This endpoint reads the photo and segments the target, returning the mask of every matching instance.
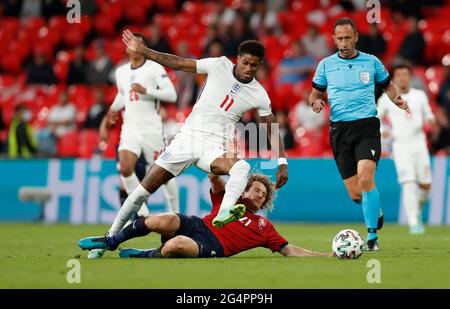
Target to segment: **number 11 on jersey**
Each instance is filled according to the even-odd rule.
[[[227,94],[225,98],[220,105],[220,108],[225,108],[226,113],[229,109],[234,103],[234,98],[231,98],[230,102],[227,104],[228,100],[229,102],[230,96],[228,95]]]

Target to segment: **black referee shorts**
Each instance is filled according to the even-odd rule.
[[[357,174],[357,164],[360,160],[367,159],[372,160],[378,163],[381,152],[380,120],[376,117],[372,117],[353,121],[331,122],[330,127],[330,141],[335,161],[342,178],[346,179]]]

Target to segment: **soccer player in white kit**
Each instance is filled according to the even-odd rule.
[[[137,39],[129,30],[123,32],[123,40],[129,49],[145,56],[149,59],[173,69],[194,73],[204,73],[209,75],[201,94],[186,122],[174,139],[157,160],[140,184],[128,197],[115,219],[109,231],[109,235],[114,235],[122,229],[132,213],[139,209],[143,202],[164,183],[183,172],[187,168],[194,164],[199,168],[209,173],[230,175],[218,215],[213,220],[213,226],[220,227],[241,217],[245,211],[245,206],[241,204],[235,205],[245,188],[250,165],[226,148],[230,136],[234,131],[234,126],[247,110],[257,109],[262,121],[268,125],[267,130],[275,152],[278,156],[277,187],[283,186],[288,178],[287,163],[283,144],[277,130],[272,129],[277,122],[271,111],[270,100],[265,90],[254,77],[263,60],[265,50],[261,43],[252,40],[242,42],[239,47],[236,66],[225,57],[196,60],[181,58],[177,56],[158,52],[145,47],[141,40]],[[87,248],[90,242],[95,242],[96,237],[90,237],[79,240],[79,247]]]
[[[108,129],[116,123],[118,112],[124,109],[119,148],[119,173],[126,192],[129,194],[134,191],[140,182],[135,173],[135,166],[142,152],[148,164],[152,165],[165,148],[162,122],[159,114],[160,100],[167,102],[175,102],[177,97],[176,91],[163,66],[146,58],[146,57],[127,48],[127,53],[130,61],[117,68],[115,75],[118,92],[113,103],[110,108],[108,113],[104,118],[100,127],[100,136],[102,140],[107,141]],[[179,197],[178,186],[174,178],[166,182],[163,187],[165,197],[171,212],[179,212]],[[150,214],[145,199],[137,211],[137,215],[146,217]],[[93,258],[100,257],[104,252],[92,250],[87,257]],[[145,40],[143,35],[136,33],[135,36],[145,45]]]
[[[436,121],[430,108],[427,96],[424,91],[410,87],[411,73],[411,68],[407,65],[401,64],[393,68],[393,82],[400,90],[401,96],[409,103],[410,113],[405,113],[392,104],[387,96],[383,94],[378,101],[378,117],[382,120],[386,115],[391,123],[392,132],[389,132],[386,126],[382,126],[382,130],[383,136],[391,135],[393,141],[392,146],[392,153],[398,176],[398,180],[402,187],[402,202],[407,218],[411,234],[423,234],[425,230],[421,219],[422,215],[422,207],[428,198],[432,181],[430,163],[430,158],[427,145],[426,137],[423,131],[424,122],[431,125]]]

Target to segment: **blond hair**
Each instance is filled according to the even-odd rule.
[[[261,207],[261,209],[267,209],[272,210],[273,208],[273,203],[276,197],[276,190],[275,183],[272,182],[269,178],[269,177],[263,174],[259,174],[253,173],[248,176],[248,182],[244,192],[247,192],[255,181],[257,181],[263,184],[266,188],[267,192],[265,200]]]

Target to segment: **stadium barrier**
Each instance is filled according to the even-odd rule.
[[[29,222],[41,220],[42,211],[46,223],[62,222],[96,224],[110,224],[119,208],[118,190],[119,182],[115,161],[96,158],[90,160],[74,159],[26,160],[0,160],[0,222]],[[289,180],[286,186],[279,190],[274,210],[266,215],[274,221],[295,222],[363,222],[361,207],[350,200],[332,159],[290,159],[289,164]],[[433,186],[430,203],[424,208],[424,220],[430,224],[450,224],[450,157],[435,157],[432,162]],[[177,178],[180,189],[181,211],[186,214],[203,216],[210,211],[209,186],[207,175],[195,167],[191,168]],[[393,162],[388,159],[382,159],[379,165],[377,175],[377,185],[381,195],[386,222],[404,222],[404,216],[400,206],[400,191]],[[19,200],[19,191],[25,187],[49,188],[52,199],[42,205],[34,200]],[[153,213],[165,212],[164,197],[160,190],[149,198],[149,207]],[[253,171],[261,171],[261,161],[251,160]],[[275,179],[275,169],[263,171]]]

